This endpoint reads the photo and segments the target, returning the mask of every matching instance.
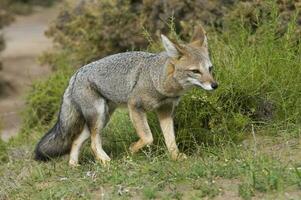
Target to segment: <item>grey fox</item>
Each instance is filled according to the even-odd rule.
[[[69,84],[64,93],[60,111],[57,122],[51,130],[46,134],[42,138],[37,145],[35,151],[35,160],[45,160],[65,154],[70,152],[70,158],[69,163],[72,167],[78,165],[78,158],[81,146],[91,136],[91,148],[97,160],[104,164],[111,160],[102,148],[101,131],[105,126],[115,109],[119,106],[124,105],[128,107],[131,120],[140,139],[129,147],[132,153],[136,152],[143,147],[153,142],[153,137],[149,126],[147,120],[146,112],[152,110],[156,111],[164,137],[166,145],[172,159],[186,158],[184,154],[180,153],[176,144],[175,139],[173,120],[173,112],[182,94],[193,87],[200,87],[206,90],[212,90],[216,89],[218,85],[212,75],[212,65],[209,56],[206,34],[201,25],[195,27],[194,35],[191,42],[187,44],[180,44],[167,38],[166,36],[161,35],[162,41],[165,51],[157,54],[137,51],[116,54],[101,59],[86,65],[79,69],[70,79]]]

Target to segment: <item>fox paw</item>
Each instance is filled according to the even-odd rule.
[[[183,161],[181,160],[186,160],[187,159],[187,155],[184,153],[176,153],[171,155],[172,160]]]
[[[131,144],[129,148],[130,153],[133,154],[137,153],[139,150],[139,148],[137,148],[137,142],[135,142]]]
[[[111,160],[108,156],[106,156],[99,158],[98,156],[97,161],[103,165],[104,166],[108,166]]]
[[[79,162],[74,160],[69,160],[69,166],[72,167],[76,167],[81,166],[77,163]]]

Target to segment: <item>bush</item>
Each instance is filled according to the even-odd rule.
[[[216,76],[220,83],[219,89],[213,93],[206,93],[199,91],[193,91],[182,100],[177,111],[176,120],[178,124],[179,133],[186,132],[196,137],[196,141],[204,140],[210,143],[215,143],[219,141],[236,141],[242,139],[251,131],[250,126],[261,128],[272,126],[276,127],[275,131],[280,131],[281,129],[294,128],[300,124],[300,118],[297,114],[301,112],[300,101],[298,97],[298,89],[301,85],[297,78],[301,75],[299,64],[301,60],[300,55],[300,37],[296,42],[295,31],[296,33],[295,19],[292,19],[283,35],[279,35],[279,16],[277,10],[271,6],[269,12],[272,14],[255,22],[258,26],[254,32],[252,25],[233,21],[229,24],[230,28],[225,32],[221,33],[211,33],[211,37],[209,42],[212,52],[213,62],[216,67]],[[192,137],[187,134],[183,135],[191,139],[187,141],[192,142]]]
[[[151,1],[135,1],[131,0],[119,1],[103,1],[94,1],[82,2],[76,6],[66,5],[66,9],[63,10],[54,24],[47,32],[48,36],[53,38],[55,42],[59,45],[59,49],[66,51],[67,50],[77,63],[77,67],[110,54],[121,52],[133,49],[147,49],[148,43],[142,30],[146,30],[149,35],[149,39],[159,35],[160,32],[168,32],[169,28],[168,23],[171,16],[175,17],[174,25],[180,34],[187,38],[190,34],[191,28],[197,20],[201,20],[208,24],[215,22],[221,21],[219,17],[223,15],[218,10],[224,5],[218,1],[189,1],[189,3],[180,0],[166,1],[159,0]],[[191,15],[194,10],[195,15]],[[48,59],[51,59],[48,54]]]
[[[254,32],[256,30],[258,20],[267,16],[271,10],[271,4],[264,1],[244,1],[230,0],[226,1],[212,0],[214,1],[200,0],[195,1],[189,0],[172,0],[168,1],[158,0],[146,0],[142,1],[136,0],[114,1],[99,0],[101,1],[83,1],[75,6],[67,4],[60,14],[55,23],[51,26],[47,32],[48,36],[54,39],[54,42],[58,44],[60,50],[69,51],[71,56],[76,62],[75,67],[79,67],[92,61],[113,53],[136,49],[146,49],[149,43],[144,39],[158,38],[160,33],[167,33],[170,29],[170,18],[173,17],[173,22],[174,28],[181,38],[185,40],[189,39],[195,24],[200,22],[220,32],[224,31],[229,28],[229,24],[234,20],[241,20],[243,24],[250,25]],[[278,1],[274,6],[280,9],[279,20],[280,25],[276,32],[283,32],[287,27],[288,22],[300,7],[297,2]],[[301,12],[297,17],[296,21],[301,26]],[[47,59],[52,60],[51,55],[48,54]]]
[[[282,24],[281,14],[275,3],[267,3],[253,9],[254,18],[249,18],[242,14],[237,13],[239,7],[232,7],[229,12],[221,22],[222,26],[211,25],[209,29],[209,41],[213,62],[216,67],[216,79],[220,82],[220,87],[215,93],[207,93],[196,89],[183,97],[176,112],[175,120],[177,133],[181,148],[196,147],[202,142],[209,144],[240,141],[251,131],[250,127],[260,128],[277,127],[276,132],[281,129],[294,128],[300,123],[299,113],[301,112],[300,101],[298,90],[301,86],[299,79],[301,73],[299,65],[300,61],[300,38],[296,37],[297,28],[296,23],[298,15],[293,15],[284,31],[279,31]],[[58,110],[63,90],[72,71],[68,66],[78,66],[108,54],[133,48],[144,48],[145,42],[141,38],[136,20],[148,18],[147,11],[137,5],[127,1],[120,2],[114,1],[94,1],[78,7],[77,14],[70,8],[63,12],[55,25],[50,30],[48,34],[60,45],[55,54],[49,53],[43,57],[44,62],[48,62],[58,70],[49,80],[36,83],[27,98],[27,107],[25,115],[24,131],[28,133],[35,127],[42,127],[55,120]],[[108,137],[124,139],[129,142],[130,138],[125,138],[125,132],[133,132],[132,128],[123,126],[129,123],[122,112],[113,117],[114,127],[108,126],[107,133]],[[150,32],[144,32],[151,43],[148,49],[159,51],[158,43],[154,43],[156,33],[150,28]],[[177,35],[172,33],[173,37],[188,40],[190,33],[185,33],[190,28],[183,28]],[[152,128],[155,134],[160,135],[157,122],[151,114],[150,119]],[[168,26],[177,31],[177,24],[172,23]],[[193,27],[189,20],[186,24],[181,27]],[[141,12],[133,12],[134,7]],[[134,28],[125,22],[133,23]],[[178,18],[173,21],[182,21]],[[231,18],[237,15],[241,17]],[[264,8],[265,13],[261,14]],[[155,26],[153,22],[150,26]]]
[[[32,131],[33,129],[45,126],[55,120],[60,108],[61,97],[68,83],[68,81],[72,73],[72,69],[61,69],[50,76],[47,80],[41,81],[41,80],[34,83],[31,90],[28,94],[26,102],[26,107],[23,113],[23,128],[22,132],[27,133],[27,131]]]

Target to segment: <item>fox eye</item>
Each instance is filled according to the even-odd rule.
[[[211,73],[213,69],[213,66],[210,66],[209,69],[210,74]]]
[[[202,74],[199,70],[195,69],[190,71],[193,71],[191,72],[198,74]]]

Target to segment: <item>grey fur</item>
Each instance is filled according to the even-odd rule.
[[[91,87],[97,90],[102,96],[116,104],[126,104],[131,96],[136,95],[136,91],[137,85],[142,86],[145,90],[150,89],[156,91],[154,87],[152,88],[149,83],[158,81],[162,72],[162,67],[166,62],[168,58],[165,53],[154,54],[143,52],[127,52],[109,56],[80,68],[76,76],[75,87],[78,88],[87,87]],[[140,87],[139,88],[139,92],[143,92]],[[143,79],[139,78],[143,76]]]

